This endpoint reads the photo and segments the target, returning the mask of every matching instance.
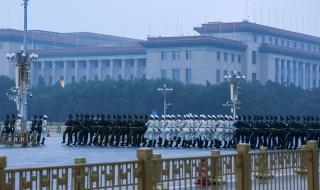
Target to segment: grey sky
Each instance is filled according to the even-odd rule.
[[[87,31],[145,39],[149,33],[153,36],[158,36],[191,35],[195,34],[192,27],[197,26],[206,21],[240,21],[246,18],[246,11],[250,21],[306,33],[319,36],[320,30],[319,0],[246,0],[228,0],[30,0],[29,25],[29,29],[37,29],[64,32]],[[22,16],[23,14],[21,4],[22,0],[1,0],[0,13],[0,27],[22,29],[23,21]]]

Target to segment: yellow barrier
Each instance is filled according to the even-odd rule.
[[[229,155],[220,155],[220,152],[216,150],[212,151],[211,156],[178,158],[169,158],[163,159],[160,154],[154,153],[152,149],[144,148],[137,150],[137,161],[107,163],[87,164],[85,158],[75,158],[75,165],[37,168],[13,169],[6,169],[6,157],[0,157],[0,188],[5,190],[24,189],[36,190],[41,189],[65,189],[80,190],[103,189],[147,190],[182,189],[210,189],[227,190],[231,189],[242,190],[278,190],[282,189],[319,190],[319,178],[318,169],[319,153],[317,149],[317,143],[314,141],[308,141],[304,150],[284,151],[274,151],[268,152],[263,146],[258,153],[249,153],[249,145],[245,144],[241,144],[237,145],[237,153]],[[300,171],[302,167],[304,172]]]

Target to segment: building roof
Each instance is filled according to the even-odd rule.
[[[304,59],[308,58],[309,59],[320,60],[320,56],[319,52],[313,52],[305,50],[298,49],[285,47],[275,45],[271,44],[263,44],[259,47],[259,51],[262,53],[271,53],[284,55],[291,56]]]
[[[137,46],[119,46],[109,47],[81,48],[65,48],[45,49],[37,50],[34,52],[38,54],[40,59],[42,58],[46,58],[67,57],[77,57],[96,56],[100,56],[121,55],[143,55],[146,53],[144,48],[140,46],[136,45]]]
[[[253,32],[258,33],[275,36],[300,41],[305,41],[311,43],[315,43],[320,44],[320,38],[318,37],[300,33],[290,31],[282,29],[272,27],[244,21],[245,22],[233,22],[229,23],[217,22],[210,22],[206,24],[202,24],[202,26],[200,27],[195,27],[194,30],[201,34],[212,33],[217,33],[221,32],[225,33],[240,32]]]
[[[62,33],[46,31],[38,30],[28,30],[28,44],[39,44],[46,45],[54,47],[93,47],[121,45],[130,45],[137,44],[140,40],[128,38],[109,35],[100,34],[87,32],[69,33]],[[0,41],[6,41],[21,42],[22,44],[23,38],[23,31],[12,29],[0,29]]]
[[[195,46],[209,46],[218,47],[237,50],[244,50],[248,47],[246,45],[239,41],[230,40],[208,36],[184,36],[180,37],[166,37],[148,38],[148,40],[140,43],[143,47],[148,48],[153,48],[172,47],[176,47]]]

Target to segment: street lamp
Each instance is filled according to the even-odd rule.
[[[26,122],[27,118],[27,96],[32,94],[29,92],[30,86],[29,87],[30,81],[30,65],[29,63],[37,60],[38,59],[38,55],[33,53],[30,54],[22,50],[22,51],[15,53],[8,53],[6,57],[7,57],[8,62],[16,64],[15,65],[15,86],[10,89],[11,92],[7,94],[9,98],[9,100],[13,100],[16,104],[18,112],[23,118]]]
[[[16,102],[18,113],[23,117],[23,121],[27,121],[27,105],[28,95],[32,96],[30,92],[29,93],[30,85],[29,87],[30,81],[30,63],[38,59],[38,55],[33,53],[28,53],[27,40],[27,33],[28,17],[27,19],[28,13],[28,0],[23,0],[24,16],[24,28],[23,43],[22,50],[16,53],[8,53],[6,56],[8,62],[15,64],[15,80],[16,86],[10,89],[11,92],[7,94],[10,100],[12,100]]]
[[[240,81],[245,79],[245,76],[243,75],[237,74],[237,72],[235,71],[230,75],[228,75],[224,76],[225,80],[228,80],[230,83],[230,97],[231,95],[230,101],[229,101],[225,104],[223,104],[224,106],[231,107],[231,112],[233,116],[233,120],[235,120],[236,116],[236,110],[240,108],[236,106],[239,104],[240,104],[239,97],[238,99],[239,91],[239,83]]]
[[[164,117],[166,117],[167,107],[173,104],[169,103],[167,103],[167,93],[171,91],[173,91],[173,89],[171,88],[167,88],[166,84],[165,83],[162,88],[158,88],[157,90],[163,94],[163,101],[164,99],[163,104],[163,113]]]

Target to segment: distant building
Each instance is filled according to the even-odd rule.
[[[88,48],[105,47],[127,45],[135,45],[139,40],[121,37],[86,32],[72,33],[61,33],[45,31],[35,30],[28,30],[28,50],[44,49],[67,48]],[[6,59],[6,53],[13,53],[21,50],[23,38],[23,32],[19,30],[9,29],[0,29],[0,60],[1,64],[0,75],[10,76],[9,77],[14,79],[14,64],[9,64]]]
[[[271,81],[286,85],[293,85],[305,89],[312,89],[320,86],[320,38],[308,35],[252,23],[246,21],[233,23],[209,22],[193,29],[200,34],[196,36],[164,37],[149,38],[145,41],[141,41],[118,37],[115,43],[106,41],[107,47],[97,46],[98,41],[96,33],[94,40],[90,37],[85,38],[75,46],[75,39],[56,41],[55,49],[36,50],[40,57],[39,61],[35,62],[32,67],[32,83],[34,87],[43,79],[46,85],[52,85],[61,80],[68,84],[82,80],[103,80],[107,78],[116,80],[120,79],[131,80],[136,78],[159,79],[168,79],[182,82],[186,84],[217,84],[223,82],[225,75],[229,75],[235,71],[244,74],[249,81],[259,81],[263,83]]]
[[[54,49],[40,50],[36,51],[42,58],[38,61],[33,63],[31,70],[31,86],[37,86],[42,79],[46,85],[53,85],[62,80],[67,84],[82,81],[111,79],[116,80],[124,79],[125,80],[129,80],[146,78],[146,68],[145,49],[137,45],[135,46],[121,46],[113,47],[91,48],[63,49]]]

